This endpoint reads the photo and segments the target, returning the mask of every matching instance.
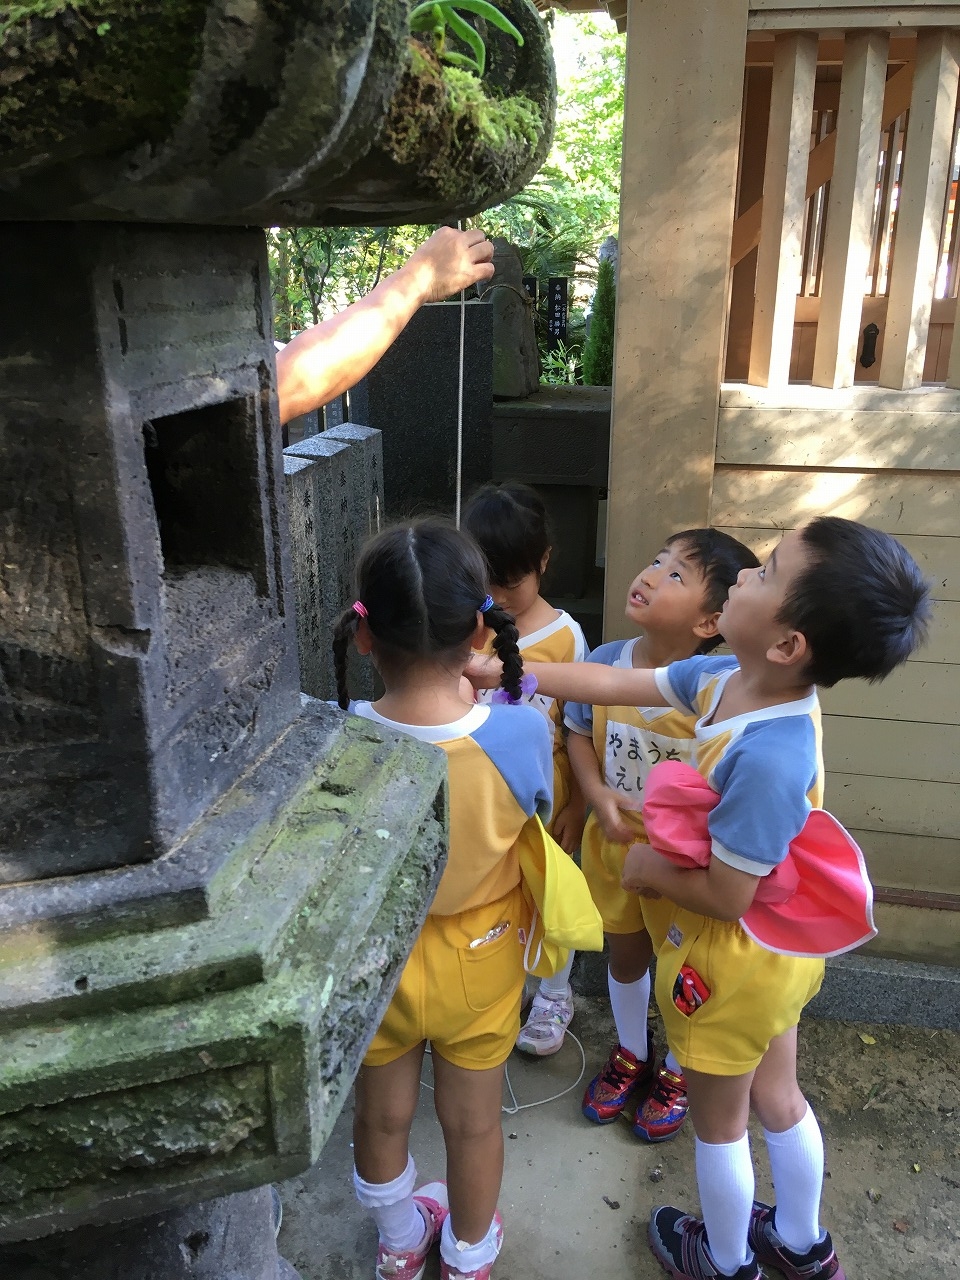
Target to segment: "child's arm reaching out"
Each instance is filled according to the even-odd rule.
[[[616,668],[600,663],[524,663],[524,672],[536,675],[538,691],[554,698],[599,706],[633,705],[641,707],[670,705],[658,688],[653,669]],[[474,653],[467,664],[465,674],[477,688],[493,688],[498,685],[502,668],[498,659]]]
[[[729,866],[714,855],[705,869],[689,869],[678,866],[646,844],[633,844],[627,852],[622,877],[623,888],[642,894],[649,889],[682,907],[717,920],[734,921],[740,919],[752,904],[760,878]]]

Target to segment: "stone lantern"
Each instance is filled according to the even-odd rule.
[[[264,225],[445,221],[504,199],[536,171],[549,143],[555,89],[541,21],[527,0],[500,4],[524,33],[524,47],[486,30],[492,90],[507,124],[468,127],[431,51],[409,43],[404,2],[79,0],[73,6],[22,5],[0,20],[0,743],[0,1270],[11,1276],[81,1280],[276,1279],[291,1272],[277,1255],[266,1183],[304,1171],[321,1150],[418,929],[443,865],[446,797],[442,754],[299,696]]]

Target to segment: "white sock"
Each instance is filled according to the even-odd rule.
[[[683,1070],[678,1061],[675,1057],[672,1051],[668,1051],[664,1060],[664,1064],[669,1071],[678,1076],[683,1077]]]
[[[408,1156],[407,1166],[403,1173],[389,1183],[371,1184],[363,1180],[355,1169],[353,1176],[355,1191],[359,1202],[372,1216],[376,1224],[381,1242],[390,1249],[397,1252],[413,1249],[424,1240],[425,1221],[413,1198],[416,1175],[416,1169],[412,1156]]]
[[[489,1265],[496,1260],[500,1250],[501,1238],[501,1230],[495,1216],[484,1238],[472,1245],[456,1240],[449,1215],[444,1222],[440,1239],[440,1251],[442,1259],[455,1272],[468,1273]]]
[[[824,1166],[824,1150],[821,1130],[809,1104],[805,1114],[795,1126],[781,1133],[763,1130],[769,1155],[776,1198],[775,1229],[788,1248],[803,1255],[823,1237],[819,1221],[819,1209]]]
[[[707,1144],[695,1138],[696,1170],[701,1207],[711,1253],[720,1271],[731,1276],[748,1261],[747,1236],[754,1194],[754,1175],[747,1133],[739,1141],[723,1144]]]
[[[648,1053],[647,1017],[651,987],[649,970],[641,979],[631,983],[618,983],[608,969],[608,983],[611,1005],[620,1045],[642,1061],[646,1061]]]
[[[570,995],[569,980],[575,957],[575,952],[571,950],[567,963],[556,974],[542,979],[539,990],[541,995],[547,999],[562,999]]]

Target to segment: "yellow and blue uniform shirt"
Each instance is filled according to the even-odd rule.
[[[811,807],[821,805],[823,774],[819,703],[815,695],[712,723],[724,686],[739,665],[734,657],[695,657],[657,670],[657,686],[676,711],[696,716],[693,764],[721,798],[708,817],[713,856],[730,866],[754,876],[767,875],[786,855],[790,843],[803,827]],[[671,1048],[681,1065],[715,1075],[743,1075],[757,1067],[772,1039],[796,1026],[803,1006],[815,995],[823,978],[824,960],[790,956],[766,950],[750,938],[740,924],[702,915],[663,899],[639,899],[657,956],[656,996]],[[683,981],[693,975],[707,996],[693,1011],[683,998]]]
[[[352,708],[357,715],[443,748],[448,758],[450,816],[448,861],[422,931],[401,976],[398,988],[364,1060],[366,1066],[386,1065],[427,1039],[436,1053],[466,1070],[498,1067],[510,1054],[519,1029],[519,1014],[525,974],[519,931],[524,911],[516,844],[524,825],[534,817],[549,818],[552,802],[552,748],[545,717],[528,706],[476,705],[457,722],[436,726],[410,726],[384,719],[366,702]]]
[[[565,724],[570,731],[590,737],[607,786],[617,793],[620,808],[626,822],[635,832],[634,841],[646,841],[641,812],[644,784],[651,768],[662,760],[677,760],[692,764],[694,747],[692,714],[674,708],[607,707],[568,703],[565,709]],[[628,845],[608,841],[593,813],[589,814],[581,843],[582,867],[608,934],[627,934],[641,931],[645,927],[638,896],[623,889],[620,880]],[[617,668],[632,668],[636,639],[605,643],[590,654],[589,661]]]

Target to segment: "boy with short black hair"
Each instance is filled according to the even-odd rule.
[[[735,656],[694,658],[652,672],[581,665],[531,668],[550,695],[594,703],[668,705],[697,714],[695,767],[720,796],[708,819],[712,853],[706,868],[683,869],[647,845],[633,845],[624,868],[624,885],[644,895],[644,916],[658,954],[657,995],[669,1041],[687,1077],[703,1221],[670,1206],[653,1210],[649,1232],[652,1251],[674,1280],[760,1280],[759,1263],[775,1266],[790,1280],[845,1280],[830,1237],[818,1224],[824,1150],[819,1126],[796,1081],[796,1050],[799,1015],[822,982],[824,959],[773,952],[752,941],[739,922],[752,903],[760,881],[782,861],[823,791],[817,687],[851,677],[880,680],[908,658],[926,637],[931,588],[906,549],[891,536],[844,519],[822,517],[785,536],[762,569],[742,571],[722,612],[719,629]],[[763,1124],[776,1194],[776,1208],[753,1202],[754,1179],[746,1123],[751,1107]]]

